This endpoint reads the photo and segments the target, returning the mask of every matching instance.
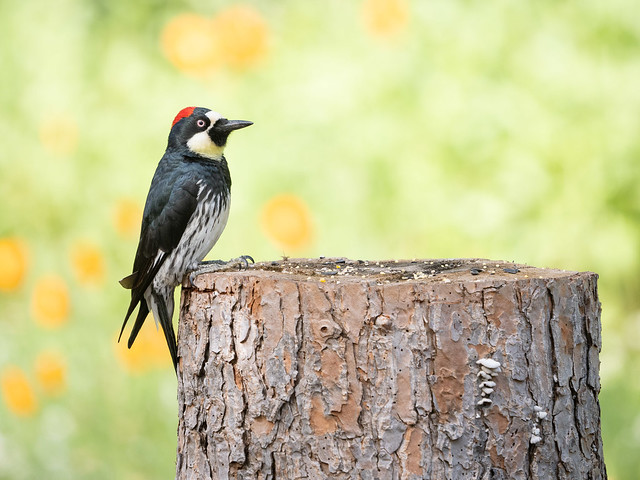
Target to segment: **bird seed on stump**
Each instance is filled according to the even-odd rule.
[[[177,479],[191,479],[467,479],[606,479],[600,430],[599,393],[600,310],[596,274],[544,269],[487,260],[437,260],[366,262],[341,259],[297,259],[257,264],[244,271],[225,271],[197,276],[194,287],[183,290],[179,331]]]

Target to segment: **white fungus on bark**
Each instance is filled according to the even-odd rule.
[[[478,379],[484,379],[479,385],[480,391],[482,398],[477,403],[478,406],[490,406],[494,402],[488,398],[493,391],[497,383],[491,380],[500,370],[501,363],[490,358],[484,358],[476,361],[476,365],[480,365],[480,369],[477,375]]]
[[[490,370],[496,370],[501,366],[500,362],[497,361],[490,358],[486,358],[484,359],[480,359],[476,361],[476,364],[478,364]]]
[[[536,405],[532,408],[534,412],[533,419],[534,424],[531,430],[530,444],[535,444],[539,443],[542,439],[541,435],[540,422],[547,416],[547,412],[545,412],[540,406]]]

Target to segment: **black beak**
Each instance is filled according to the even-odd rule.
[[[213,129],[221,133],[225,133],[227,134],[235,130],[247,127],[253,124],[253,122],[241,120],[228,120],[223,118],[218,120],[215,124]]]

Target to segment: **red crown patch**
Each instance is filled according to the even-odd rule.
[[[186,107],[181,110],[176,116],[173,121],[172,126],[172,127],[179,121],[183,118],[188,117],[191,115],[196,107]]]

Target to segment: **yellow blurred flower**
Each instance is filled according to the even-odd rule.
[[[37,357],[35,363],[35,372],[40,386],[44,392],[50,395],[57,395],[63,392],[66,387],[66,363],[61,355],[55,352],[42,352]]]
[[[39,126],[39,135],[40,141],[44,148],[51,153],[58,156],[65,156],[74,153],[77,147],[78,141],[78,129],[76,121],[68,115],[59,115],[49,117],[42,120]]]
[[[56,275],[46,275],[38,279],[33,292],[31,302],[31,307],[32,313],[37,323],[44,327],[51,328],[59,327],[67,321],[70,308],[70,300],[67,286],[63,279]]]
[[[35,413],[37,406],[36,397],[30,383],[21,369],[14,366],[10,366],[3,369],[0,381],[2,389],[3,398],[8,410],[19,416],[29,416]]]
[[[124,333],[120,343],[115,342],[116,356],[127,370],[133,373],[141,373],[154,368],[164,368],[172,365],[169,351],[161,328],[157,330],[151,313],[147,318],[130,350],[127,347],[128,335]],[[133,317],[130,322],[135,321]]]
[[[118,200],[113,210],[112,220],[116,231],[123,237],[127,238],[134,237],[139,233],[142,216],[142,208],[136,201],[127,198],[123,198]]]
[[[297,196],[289,194],[281,194],[270,199],[264,206],[262,210],[261,221],[263,229],[269,238],[285,248],[296,249],[302,248],[310,243],[313,235],[313,231],[311,215],[306,205]]]
[[[258,11],[249,6],[239,5],[222,10],[212,21],[218,38],[220,55],[227,65],[236,68],[245,68],[253,65],[265,57],[268,50],[269,37],[267,24]]]
[[[28,259],[28,253],[25,244],[20,240],[16,238],[8,238],[0,238],[0,291],[12,291],[17,289],[22,283],[27,269]]]
[[[407,0],[364,0],[362,8],[363,19],[366,26],[372,34],[381,37],[387,37],[395,35],[404,29],[408,23],[409,15],[409,9]]]
[[[162,50],[167,57],[178,69],[189,73],[203,75],[210,73],[220,65],[221,61],[218,44],[212,21],[207,18],[194,14],[181,14],[170,20],[162,32],[161,41]]]
[[[244,68],[254,64],[266,55],[268,48],[268,28],[260,13],[250,6],[234,6],[222,10],[212,19],[189,13],[179,15],[169,21],[163,30],[161,38],[162,49],[167,58],[180,70],[190,74],[207,75],[224,65],[236,68]]]
[[[94,285],[102,283],[105,274],[104,257],[99,247],[92,243],[85,241],[78,241],[73,245],[70,253],[72,269],[79,283],[84,284],[92,284]]]

